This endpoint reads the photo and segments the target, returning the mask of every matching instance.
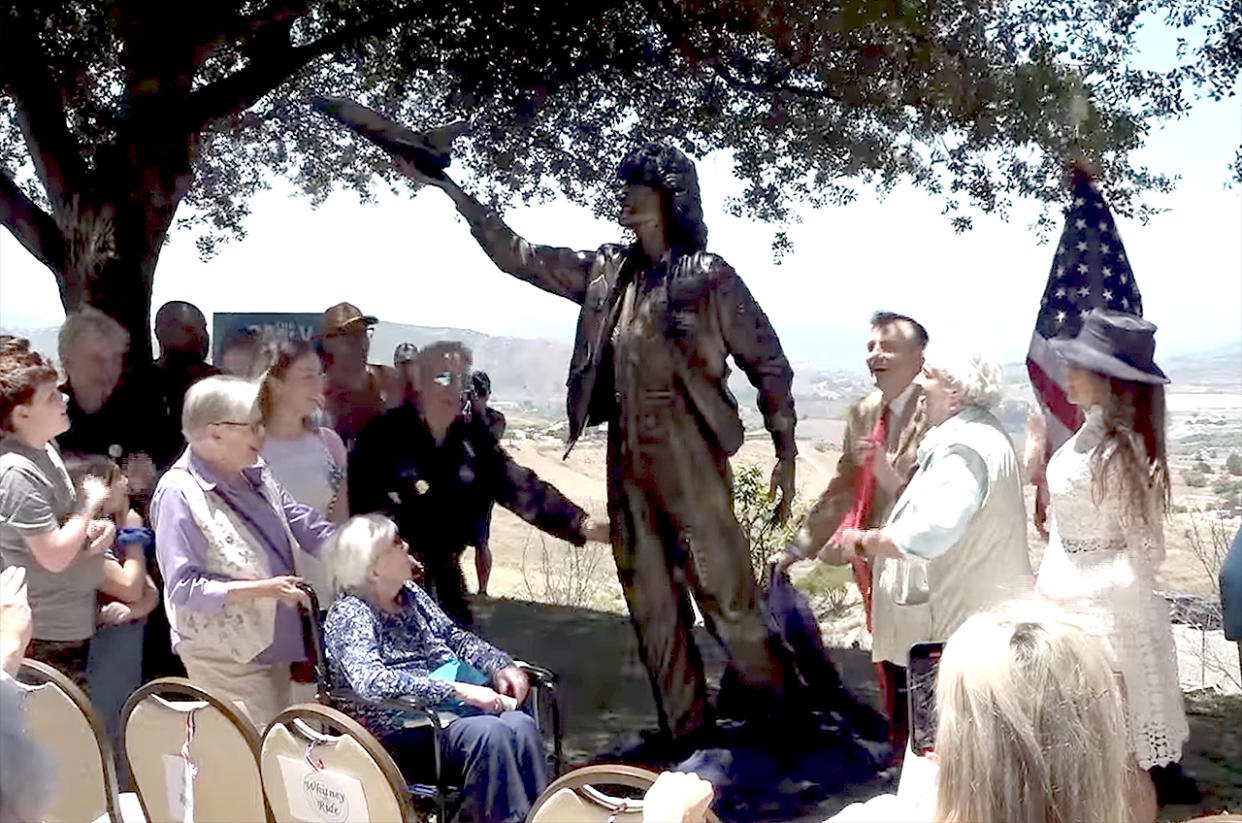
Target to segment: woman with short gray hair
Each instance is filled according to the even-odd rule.
[[[159,566],[165,581],[167,607],[173,645],[185,665],[190,680],[240,705],[259,729],[290,703],[290,666],[306,659],[298,607],[302,599],[301,580],[294,573],[294,545],[316,556],[337,529],[311,507],[297,503],[275,479],[260,457],[263,429],[256,406],[258,384],[231,376],[212,376],[194,384],[186,394],[181,425],[190,447],[159,481],[151,506]]]
[[[1003,396],[1003,370],[999,362],[977,352],[952,352],[941,355],[933,351],[930,361],[934,370],[952,390],[960,407],[976,407],[990,411],[998,405]]]

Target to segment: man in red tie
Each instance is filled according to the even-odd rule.
[[[851,563],[862,595],[869,630],[871,626],[871,569],[864,560],[838,538],[844,530],[875,528],[884,524],[893,505],[915,469],[917,448],[927,427],[922,408],[920,387],[913,381],[923,367],[928,335],[923,326],[908,316],[882,311],[873,314],[866,362],[877,387],[855,403],[847,413],[842,452],[833,477],[812,508],[777,564],[783,569],[796,560],[814,557],[835,565]],[[907,734],[904,668],[885,661],[876,664],[891,724],[890,740],[896,753],[904,749]]]

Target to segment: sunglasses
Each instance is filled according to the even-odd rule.
[[[436,375],[432,380],[438,385],[447,388],[454,385],[459,386],[463,386],[467,379],[467,375],[463,373],[447,371]]]

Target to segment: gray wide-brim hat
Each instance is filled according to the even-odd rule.
[[[1155,325],[1135,315],[1107,309],[1093,308],[1086,315],[1077,336],[1071,339],[1053,339],[1049,341],[1054,352],[1068,363],[1114,378],[1149,384],[1166,384],[1171,381],[1154,362]]]

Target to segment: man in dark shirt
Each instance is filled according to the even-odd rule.
[[[464,390],[470,378],[470,352],[458,342],[436,342],[420,351],[417,362],[415,402],[390,411],[371,421],[358,436],[349,464],[350,509],[355,513],[381,512],[391,516],[425,568],[426,586],[449,616],[465,627],[472,622],[459,560],[465,546],[474,539],[478,514],[489,500],[496,502],[551,535],[581,546],[587,540],[605,542],[608,538],[608,524],[595,521],[552,486],[513,461],[483,424],[465,416]]]
[[[489,375],[482,371],[476,371],[471,375],[472,389],[470,396],[471,417],[490,431],[497,441],[501,440],[508,424],[503,413],[487,405],[491,394],[491,384]],[[475,561],[479,595],[486,595],[492,564],[492,555],[490,549],[490,527],[492,516],[493,503],[489,499],[476,520],[476,533],[472,544],[475,548]]]
[[[132,504],[144,517],[158,470],[172,462],[181,443],[180,420],[170,420],[161,397],[154,389],[151,373],[123,374],[124,357],[129,345],[129,334],[117,321],[89,305],[68,315],[59,335],[58,350],[67,381],[60,387],[66,396],[70,429],[56,438],[62,453],[105,454],[125,468]],[[184,669],[173,652],[162,602],[148,617],[143,654],[143,681],[163,676],[184,676]],[[153,553],[147,557],[147,566],[159,586],[163,587]]]
[[[202,378],[220,373],[219,369],[205,362],[210,347],[206,318],[195,305],[183,301],[169,301],[159,308],[155,318],[155,332],[161,353],[153,366],[156,387],[162,398],[168,419],[179,432],[184,396],[189,387]]]

